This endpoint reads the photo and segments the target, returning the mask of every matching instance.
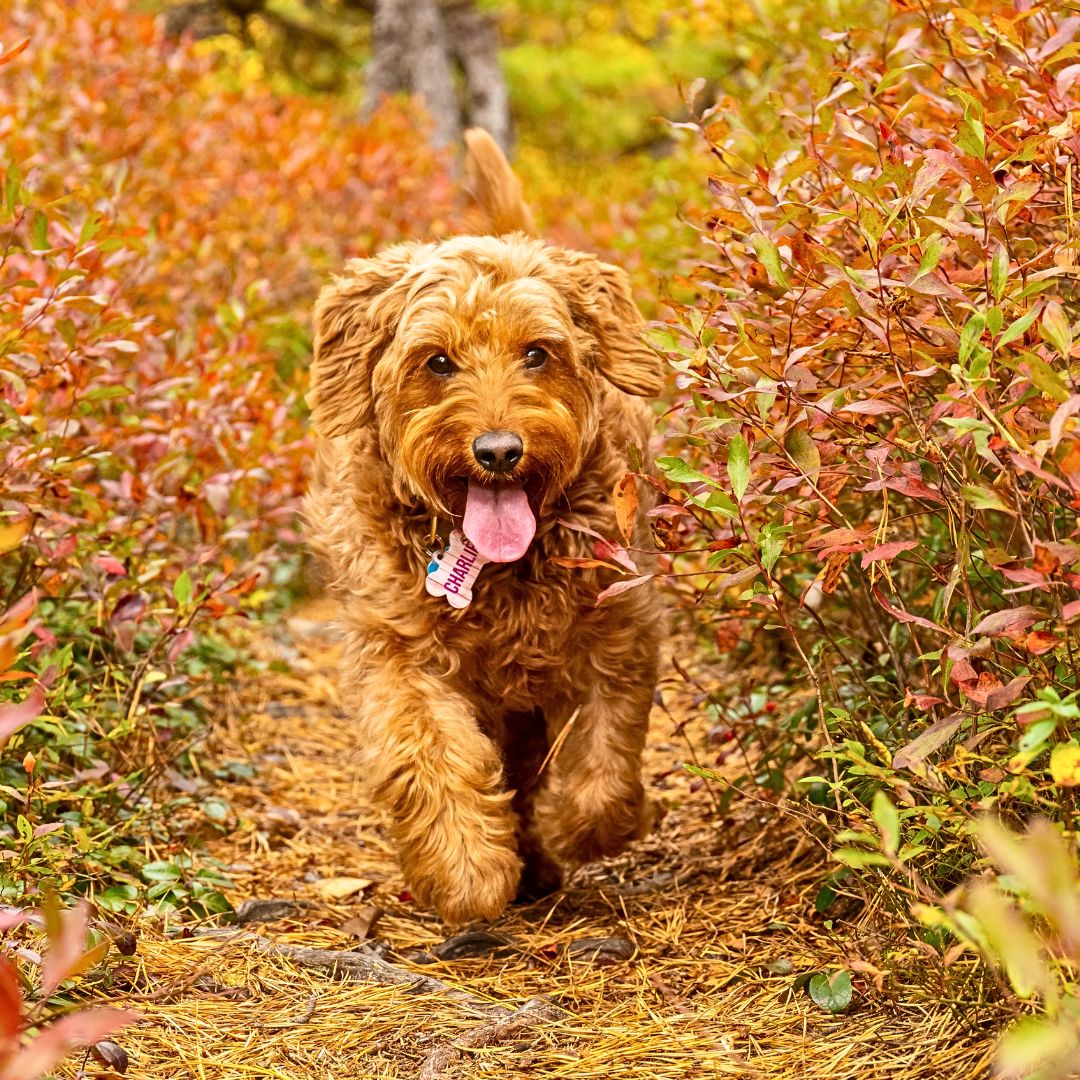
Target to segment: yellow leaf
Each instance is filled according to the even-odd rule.
[[[1053,750],[1050,759],[1050,771],[1054,783],[1060,787],[1067,787],[1080,786],[1080,744],[1070,742],[1058,744]]]
[[[0,525],[0,555],[12,550],[20,544],[28,532],[31,524],[30,519],[26,518],[15,523]]]
[[[320,894],[327,900],[341,900],[363,891],[372,885],[373,881],[366,879],[346,877],[321,880],[317,885]]]

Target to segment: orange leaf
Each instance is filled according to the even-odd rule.
[[[12,60],[27,48],[30,42],[30,38],[26,38],[20,43],[4,54],[0,55],[0,65],[6,64]]]
[[[613,490],[614,509],[618,526],[623,537],[628,545],[631,541],[639,500],[636,481],[633,473],[626,473],[619,479]]]

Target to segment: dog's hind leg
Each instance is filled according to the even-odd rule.
[[[365,666],[346,665],[346,695],[360,723],[365,746],[365,777],[377,805],[387,813],[406,881],[419,903],[435,908],[448,923],[498,917],[517,890],[521,867],[515,844],[516,821],[509,804],[513,795],[505,790],[498,750],[479,728],[471,705],[437,678],[401,661],[377,654],[372,664],[372,649],[359,649]]]

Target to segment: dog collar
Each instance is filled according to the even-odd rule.
[[[431,560],[428,564],[425,585],[427,593],[433,596],[443,596],[452,607],[460,609],[469,605],[472,599],[472,589],[480,571],[487,561],[461,531],[455,530],[450,533],[449,544],[440,552],[431,552]]]

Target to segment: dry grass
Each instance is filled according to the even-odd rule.
[[[352,736],[334,698],[334,652],[317,607],[291,620],[289,637],[270,644],[289,671],[240,686],[212,746],[220,760],[248,759],[257,769],[254,781],[223,784],[223,794],[242,815],[237,829],[212,846],[237,884],[232,900],[273,897],[306,902],[285,919],[228,937],[169,937],[145,931],[126,977],[150,999],[137,1004],[146,1021],[120,1036],[133,1061],[128,1076],[143,1078],[330,1080],[361,1077],[536,1077],[619,1080],[710,1076],[818,1078],[971,1078],[986,1075],[993,1043],[990,1029],[939,998],[934,972],[883,914],[839,903],[855,920],[829,927],[814,911],[814,896],[829,865],[802,827],[764,802],[737,801],[730,817],[718,822],[707,790],[692,790],[692,777],[676,767],[687,749],[671,735],[671,719],[656,713],[646,773],[670,811],[654,836],[617,861],[583,871],[565,892],[545,903],[515,908],[493,928],[508,940],[499,954],[421,964],[417,959],[445,940],[447,930],[408,899],[383,832],[362,795],[352,761]],[[417,995],[407,989],[339,980],[260,950],[254,934],[293,944],[348,950],[358,943],[342,926],[371,902],[385,911],[373,932],[392,962],[511,1009],[540,994],[558,1004],[564,1013],[490,1045],[460,1046],[490,1017],[445,995]],[[795,982],[799,974],[854,966],[856,995],[848,1013],[825,1015]],[[577,941],[615,936],[636,946],[634,958],[603,965],[568,947]],[[340,877],[369,878],[373,884],[340,901],[327,900],[319,882]],[[672,690],[673,712],[690,707]],[[971,960],[968,977],[982,977]]]

